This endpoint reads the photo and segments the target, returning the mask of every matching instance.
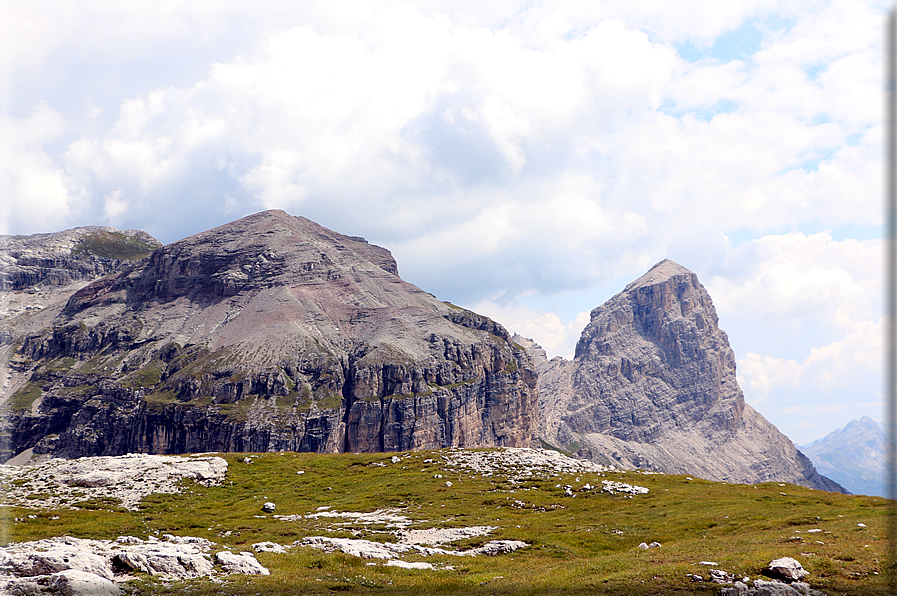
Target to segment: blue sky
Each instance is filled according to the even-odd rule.
[[[864,415],[881,420],[881,40],[886,4],[882,2],[476,2],[178,2],[1,2],[3,75],[0,111],[0,234],[29,234],[97,223],[147,231],[166,243],[264,209],[280,208],[343,233],[362,236],[393,251],[403,277],[444,299],[484,313],[545,346],[550,355],[570,356],[590,311],[657,262],[668,257],[693,270],[710,292],[736,354],[745,399],[800,445]]]

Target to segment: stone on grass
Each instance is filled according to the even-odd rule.
[[[396,567],[408,569],[420,569],[433,570],[434,568],[432,564],[424,562],[407,562],[393,559],[386,562],[386,566],[392,567]]]
[[[825,596],[825,593],[812,589],[808,584],[800,582],[796,582],[789,584],[776,580],[768,581],[757,579],[753,581],[753,586],[749,586],[740,581],[736,582],[731,586],[726,586],[721,589],[721,596]]]
[[[270,571],[264,567],[257,561],[252,553],[244,552],[236,554],[227,551],[223,551],[216,554],[216,560],[226,571],[234,573],[241,573],[249,575],[269,575]]]
[[[269,552],[278,554],[282,554],[287,553],[285,549],[282,545],[268,541],[257,543],[252,545],[254,550],[257,552]]]
[[[272,502],[265,502],[263,505],[262,509],[267,513],[272,513],[276,510],[276,505]]]
[[[26,596],[48,594],[55,594],[63,596],[122,596],[123,591],[115,582],[95,574],[77,569],[68,569],[53,574],[13,579],[7,583],[2,593]]]
[[[800,581],[810,573],[804,570],[798,561],[790,557],[783,557],[770,562],[768,566],[768,571],[772,577],[782,579],[786,581]]]

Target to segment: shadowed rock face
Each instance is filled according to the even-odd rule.
[[[398,450],[450,446],[529,446],[536,423],[535,375],[528,355],[510,342],[506,331],[491,320],[444,303],[399,278],[396,263],[388,251],[280,211],[269,210],[155,250],[151,256],[76,291],[44,330],[19,337],[12,360],[28,379],[9,389],[7,424],[12,438],[6,454],[28,449],[70,456],[149,452],[158,453],[286,450],[330,452]]]
[[[736,379],[735,357],[725,333],[718,328],[718,319],[710,298],[694,273],[666,259],[594,311],[578,343],[573,363],[558,358],[549,362],[533,345],[529,346],[539,373],[540,404],[543,415],[542,435],[552,442],[573,446],[597,461],[666,472],[695,474],[710,479],[736,482],[785,481],[828,490],[843,490],[839,485],[818,474],[809,461],[776,428],[745,403]]]

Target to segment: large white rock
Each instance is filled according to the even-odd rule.
[[[7,488],[1,496],[2,504],[33,508],[68,506],[73,499],[110,498],[119,499],[124,507],[134,510],[145,496],[152,493],[176,493],[181,491],[181,479],[190,479],[207,486],[222,482],[228,467],[226,460],[216,456],[171,456],[140,454],[129,454],[116,457],[86,457],[73,460],[54,459],[33,465],[18,466],[0,465],[0,477],[7,479]],[[42,499],[26,498],[35,493],[52,495]]]
[[[75,569],[90,573],[110,580],[114,577],[110,563],[106,558],[91,551],[89,544],[64,544],[54,543],[50,540],[38,541],[39,545],[33,550],[7,551],[8,558],[7,565],[14,575],[21,577],[47,575],[63,571]]]
[[[115,582],[95,574],[75,569],[69,569],[57,573],[13,579],[7,582],[5,587],[0,587],[0,594],[13,594],[17,596],[44,596],[50,594],[64,596],[122,596],[123,591]]]
[[[773,575],[789,581],[799,581],[809,574],[801,565],[798,561],[790,557],[783,557],[770,562],[768,568]]]
[[[221,566],[228,572],[248,574],[249,575],[269,575],[270,573],[268,569],[264,567],[257,561],[252,553],[244,552],[236,554],[227,551],[223,551],[216,554],[216,559]]]
[[[123,592],[116,583],[108,579],[82,570],[72,569],[53,574],[49,586],[63,596],[120,596]]]

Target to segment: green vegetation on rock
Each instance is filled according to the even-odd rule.
[[[150,254],[157,246],[144,242],[138,238],[128,236],[120,232],[98,231],[83,237],[72,253],[77,254],[89,254],[104,258],[123,260],[132,260],[141,258]]]
[[[7,403],[12,410],[17,411],[27,410],[31,408],[34,402],[41,397],[42,393],[40,384],[32,381],[27,384],[12,395]]]

